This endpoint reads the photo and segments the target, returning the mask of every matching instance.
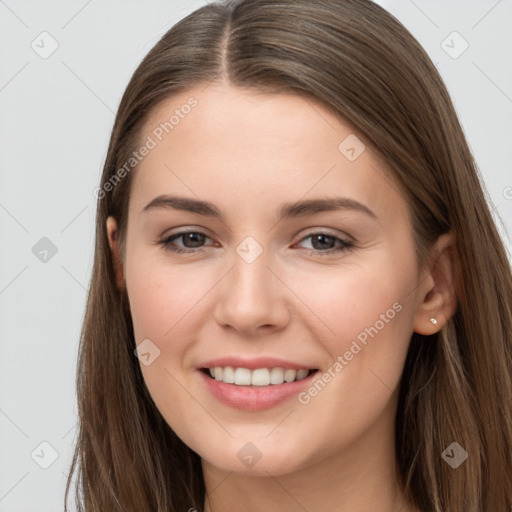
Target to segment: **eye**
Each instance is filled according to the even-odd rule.
[[[164,249],[170,251],[177,253],[197,253],[203,251],[202,245],[206,239],[210,239],[205,233],[198,231],[183,231],[165,238],[160,242]],[[182,239],[184,247],[175,244],[175,240],[179,240]]]
[[[165,250],[177,253],[199,253],[204,251],[204,246],[205,240],[212,240],[206,234],[200,231],[183,231],[165,238],[159,242],[163,246]],[[307,249],[308,252],[323,256],[350,250],[354,246],[353,242],[333,235],[325,232],[317,232],[309,234],[298,243],[311,239],[313,249]],[[176,241],[181,239],[183,246],[176,245]]]
[[[316,233],[311,233],[302,239],[301,242],[310,239],[313,249],[308,249],[308,252],[321,255],[322,256],[346,251],[351,249],[355,245],[351,241],[323,232],[314,232]]]

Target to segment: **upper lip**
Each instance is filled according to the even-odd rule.
[[[307,364],[303,364],[272,357],[261,357],[246,359],[239,357],[228,357],[230,356],[206,361],[199,366],[198,369],[205,368],[224,367],[245,368],[253,370],[253,369],[266,368],[275,368],[277,367],[287,369],[312,369],[316,368]]]

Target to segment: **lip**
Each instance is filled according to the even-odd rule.
[[[304,379],[290,383],[279,384],[264,386],[241,386],[233,384],[229,384],[213,379],[201,369],[198,369],[198,374],[213,397],[222,403],[230,407],[247,411],[260,411],[274,407],[282,403],[293,396],[295,396],[305,388],[310,386],[313,380],[317,375],[319,371],[314,371]],[[224,366],[232,366],[228,364]]]
[[[270,357],[262,357],[247,359],[236,357],[224,357],[213,360],[207,361],[198,366],[197,369],[220,367],[246,368],[252,370],[262,368],[271,368],[278,367],[286,369],[313,369],[317,367],[311,366],[298,363]]]

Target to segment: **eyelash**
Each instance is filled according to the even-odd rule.
[[[354,245],[352,242],[325,232],[311,232],[300,240],[299,243],[313,236],[325,235],[337,241],[341,242],[341,247],[329,249],[324,251],[316,249],[305,249],[311,254],[323,256],[328,256],[333,254],[352,250]],[[173,245],[174,240],[178,239],[188,234],[199,234],[209,238],[204,232],[192,230],[190,231],[183,231],[172,235],[158,242],[163,246],[164,250],[176,253],[186,253],[184,254],[201,253],[205,251],[203,247],[195,249],[186,249]]]

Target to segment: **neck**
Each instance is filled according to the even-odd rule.
[[[369,510],[378,510],[382,512],[417,512],[418,509],[407,503],[396,479],[394,435],[394,415],[396,411],[396,405],[392,399],[389,406],[374,424],[349,446],[327,456],[320,461],[290,473],[278,476],[248,476],[243,474],[224,471],[213,466],[203,459],[202,464],[206,489],[205,512],[257,512],[263,510],[267,512],[291,512],[307,510],[335,510],[339,512],[361,512]]]

